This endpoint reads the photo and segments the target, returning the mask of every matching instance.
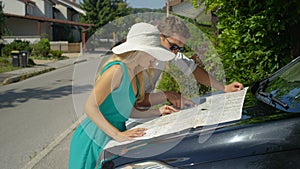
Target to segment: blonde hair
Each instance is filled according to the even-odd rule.
[[[96,81],[98,80],[101,75],[100,73],[104,68],[105,66],[111,62],[115,61],[119,61],[125,63],[130,63],[135,61],[138,53],[140,51],[130,51],[125,53],[119,54],[113,54],[103,65],[99,70],[97,74]],[[139,85],[139,90],[137,100],[136,102],[138,103],[143,101],[145,97],[145,84],[143,71],[139,71],[141,72],[137,72],[135,75],[137,78]],[[153,69],[147,69],[146,72],[149,77],[151,84],[153,84],[152,81],[152,77],[151,79]]]

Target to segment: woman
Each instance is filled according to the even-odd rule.
[[[97,161],[102,150],[109,140],[113,139],[119,142],[130,140],[134,138],[143,136],[146,132],[146,128],[139,128],[130,130],[126,130],[125,124],[130,114],[135,103],[143,100],[145,94],[144,89],[143,70],[151,68],[155,59],[165,61],[171,60],[175,56],[171,52],[160,46],[160,34],[157,28],[152,25],[145,23],[139,23],[132,26],[127,36],[126,42],[112,49],[114,54],[104,65],[102,70],[88,99],[85,106],[85,110],[87,117],[76,130],[73,136],[70,147],[69,165],[69,169],[85,168],[86,169],[101,168],[101,162]],[[178,111],[170,106],[165,105],[159,108],[153,115],[163,115]]]

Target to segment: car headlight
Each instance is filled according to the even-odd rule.
[[[175,169],[177,168],[168,165],[164,163],[157,161],[148,161],[144,162],[141,162],[133,163],[118,167],[115,169]]]

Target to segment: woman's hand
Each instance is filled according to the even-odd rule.
[[[148,129],[144,128],[136,128],[128,130],[118,133],[114,139],[119,142],[129,141],[133,139],[133,138],[140,137],[146,134],[146,132],[144,132]]]
[[[159,111],[162,116],[165,115],[171,114],[180,111],[171,106],[165,105],[163,107],[162,105],[159,109]]]

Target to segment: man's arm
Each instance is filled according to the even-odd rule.
[[[198,66],[197,66],[195,70],[194,69],[193,74],[196,80],[200,83],[206,86],[209,86],[215,88],[215,89],[220,90],[226,92],[232,92],[241,90],[243,88],[243,84],[242,84],[238,82],[234,82],[230,84],[226,85],[216,80],[215,78],[208,74],[209,73],[202,68]]]
[[[195,78],[197,81],[198,82],[206,86],[209,86],[214,88],[218,90],[225,91],[225,87],[224,84],[216,80],[215,78],[208,74],[208,72],[202,68],[198,66],[197,66],[195,70],[194,69],[193,74]]]

